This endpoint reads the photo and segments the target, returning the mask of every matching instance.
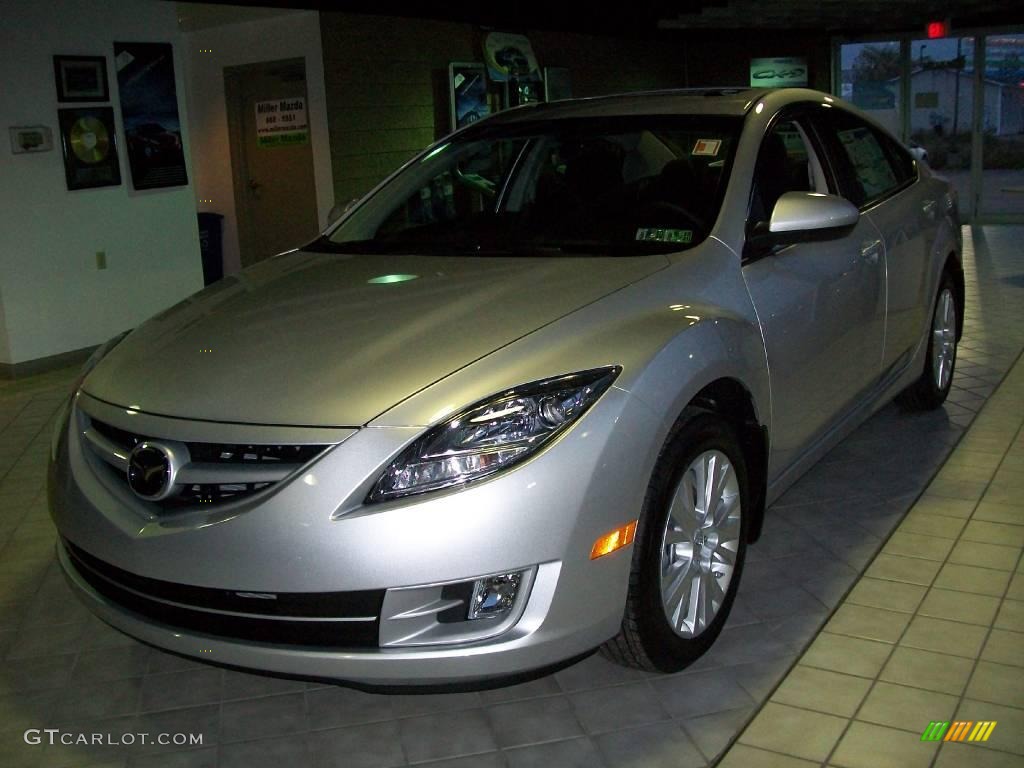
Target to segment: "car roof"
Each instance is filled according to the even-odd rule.
[[[743,116],[758,99],[770,93],[770,89],[736,88],[695,88],[648,91],[529,104],[499,113],[488,120],[496,122],[515,122],[582,117],[604,117],[659,114]]]

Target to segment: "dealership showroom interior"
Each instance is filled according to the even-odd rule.
[[[0,766],[15,768],[695,768],[1024,768],[1024,6],[1017,0],[641,0],[623,5],[567,2],[0,0],[0,454]]]

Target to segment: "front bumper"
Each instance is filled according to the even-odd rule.
[[[369,685],[435,685],[514,675],[554,664],[592,649],[618,632],[628,583],[630,548],[591,562],[588,555],[595,538],[637,516],[649,476],[649,446],[638,436],[657,433],[649,411],[624,392],[613,388],[567,433],[525,464],[462,490],[430,494],[368,507],[361,502],[383,468],[420,429],[368,428],[355,432],[271,492],[221,507],[159,515],[97,469],[72,418],[55,451],[50,480],[51,511],[62,538],[85,553],[133,575],[198,588],[265,593],[318,593],[377,591],[471,579],[488,574],[530,569],[534,576],[517,621],[499,635],[471,642],[417,647],[360,647],[268,642],[256,635],[232,637],[155,620],[96,590],[60,544],[60,560],[72,588],[99,617],[130,635],[168,650],[226,664],[300,676],[341,679]],[[132,413],[133,425],[145,433],[183,427],[167,419]]]

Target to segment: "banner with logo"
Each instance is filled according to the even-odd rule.
[[[808,83],[808,69],[806,59],[802,57],[777,57],[773,58],[759,58],[751,59],[750,70],[750,86],[762,88],[798,87],[806,87]]]

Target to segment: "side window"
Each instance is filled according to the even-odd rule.
[[[828,132],[835,140],[839,163],[846,168],[843,194],[859,207],[872,204],[892,194],[915,176],[912,163],[908,166],[899,161],[900,155],[894,147],[886,146],[891,140],[879,131],[853,115],[833,108],[828,115]]]
[[[830,192],[821,162],[814,151],[803,128],[796,120],[783,120],[774,125],[763,141],[755,168],[750,213],[750,219],[756,222],[768,220],[777,201],[782,194],[793,191],[820,192]]]
[[[877,132],[877,137],[885,149],[889,160],[898,181],[901,185],[917,178],[917,171],[914,160],[908,151],[901,144],[885,133]]]

